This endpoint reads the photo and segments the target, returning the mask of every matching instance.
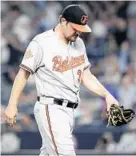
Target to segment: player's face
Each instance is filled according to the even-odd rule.
[[[70,22],[67,22],[65,27],[64,32],[65,37],[68,41],[75,42],[77,38],[81,33],[75,30],[72,26]]]

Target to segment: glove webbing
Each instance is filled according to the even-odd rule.
[[[121,118],[119,114],[117,114],[117,116],[119,120],[115,121],[113,115],[110,113],[112,113],[111,109],[109,112],[108,123],[106,127],[108,127],[110,123],[110,119],[115,127],[118,121],[122,122]],[[124,117],[123,110],[122,108],[118,106],[116,107],[115,108],[113,105],[114,109],[118,109],[119,110],[122,117],[125,123],[128,123],[131,119],[132,118],[127,119]],[[113,106],[111,106],[111,107],[112,107]]]

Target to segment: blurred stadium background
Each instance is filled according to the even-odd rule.
[[[82,4],[89,16],[89,24],[92,29],[92,34],[81,35],[86,45],[88,58],[92,65],[91,70],[99,79],[111,93],[116,98],[119,100],[120,104],[125,106],[125,108],[132,108],[136,110],[136,2],[130,1],[2,1],[1,4],[1,111],[1,115],[7,105],[13,82],[26,48],[31,39],[37,34],[52,28],[57,24],[59,16],[64,7],[70,4]],[[81,96],[82,100],[80,105],[75,112],[75,128],[73,133],[73,137],[75,144],[75,148],[78,154],[86,155],[87,154],[118,154],[116,153],[125,154],[136,154],[136,118],[129,124],[125,126],[116,128],[110,126],[106,127],[107,122],[105,112],[106,108],[104,100],[97,96],[89,93],[82,85],[81,90]],[[35,85],[32,77],[31,76],[21,96],[19,107],[19,112],[17,124],[14,128],[11,128],[1,120],[1,151],[3,154],[23,154],[38,155],[41,144],[41,140],[33,114],[33,107],[36,100],[36,94]]]

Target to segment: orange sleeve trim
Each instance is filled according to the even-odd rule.
[[[34,74],[33,70],[26,66],[22,64],[19,65],[21,66],[18,66],[26,70],[32,74]]]
[[[82,70],[85,70],[91,67],[91,65],[89,65],[83,68],[85,69]]]

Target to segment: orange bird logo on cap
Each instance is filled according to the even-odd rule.
[[[83,24],[87,24],[88,20],[88,16],[84,15],[81,17],[81,23]]]

